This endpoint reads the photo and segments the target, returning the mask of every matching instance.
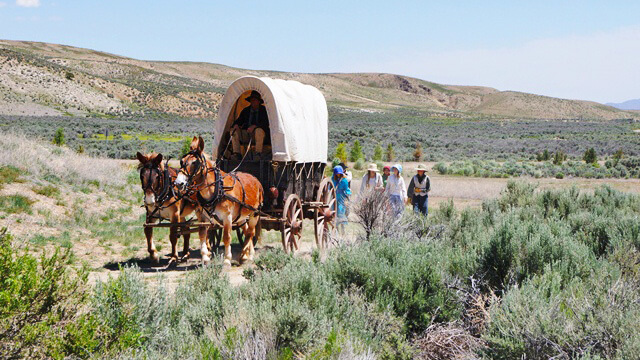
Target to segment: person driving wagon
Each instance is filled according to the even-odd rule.
[[[262,152],[265,138],[270,139],[269,128],[269,121],[267,111],[263,100],[258,92],[253,89],[249,97],[245,98],[246,101],[250,102],[250,106],[244,108],[238,117],[231,126],[232,136],[232,145],[233,153],[232,158],[235,160],[240,160],[242,156],[241,151],[241,144],[248,144],[251,138],[255,146],[255,150],[256,156],[259,160],[263,158]]]

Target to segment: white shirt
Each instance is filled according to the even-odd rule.
[[[350,171],[346,170],[344,170],[344,175],[348,182],[350,183],[352,180],[352,173]]]
[[[388,177],[386,187],[386,192],[390,195],[399,195],[403,200],[407,200],[407,191],[404,180],[401,176],[397,177],[393,174]]]
[[[368,172],[363,176],[360,191],[362,193],[367,190],[374,189],[379,187],[383,187],[383,181],[382,177],[379,173],[375,173],[376,177],[372,177],[367,180],[368,176]]]

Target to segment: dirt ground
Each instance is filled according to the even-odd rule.
[[[148,261],[144,237],[139,239],[140,249],[133,258],[111,261],[92,272],[90,278],[92,282],[104,281],[110,276],[118,276],[120,266],[136,264],[143,272],[146,278],[151,282],[163,283],[170,291],[175,289],[183,277],[187,272],[200,266],[201,261],[199,250],[194,250],[200,245],[197,236],[192,236],[191,243],[192,250],[190,259],[171,268],[167,268],[169,246],[167,236],[155,239],[156,244],[162,244],[163,248],[161,252],[165,255],[158,266],[153,265]],[[454,176],[441,176],[429,170],[432,186],[428,205],[431,209],[439,207],[441,203],[452,200],[458,209],[469,207],[479,207],[484,200],[497,197],[506,186],[509,179],[478,178]],[[629,192],[640,193],[640,179],[548,179],[520,178],[521,181],[529,181],[537,184],[541,188],[563,188],[575,186],[582,190],[591,190],[603,184],[607,184],[618,190]],[[231,283],[237,285],[241,284],[247,281],[242,275],[245,268],[254,265],[248,264],[239,265],[237,260],[241,249],[239,243],[235,242],[231,245],[234,259],[232,267],[224,269],[224,273],[228,276]],[[313,223],[309,220],[305,220],[301,246],[296,256],[309,257],[315,247],[315,241],[313,233]],[[256,258],[269,249],[282,250],[279,231],[263,232],[262,244],[256,245]],[[417,163],[404,163],[404,176],[407,183],[414,172]],[[363,172],[355,170],[351,188],[357,193]],[[360,231],[357,225],[351,224],[348,229],[348,236],[352,239],[358,236]],[[219,247],[218,254],[224,253],[222,247]],[[182,240],[179,240],[179,249],[182,249]],[[434,163],[427,163],[428,168],[432,167]]]

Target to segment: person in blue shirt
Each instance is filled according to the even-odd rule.
[[[348,202],[351,192],[348,182],[344,175],[344,170],[340,165],[333,167],[333,174],[332,181],[335,187],[336,191],[337,210],[336,219],[337,227],[340,234],[344,234],[346,225],[348,223],[347,210]]]

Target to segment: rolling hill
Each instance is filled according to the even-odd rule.
[[[633,100],[628,100],[621,103],[607,103],[607,105],[623,110],[640,110],[640,99],[631,99]]]
[[[296,80],[319,87],[331,105],[349,108],[385,110],[405,106],[427,109],[436,114],[461,117],[474,116],[551,119],[612,119],[638,117],[638,115],[594,102],[560,99],[512,91],[500,91],[488,87],[443,85],[405,76],[380,73],[359,73],[311,74],[240,69],[212,63],[144,61],[93,50],[48,43],[0,40],[0,114],[13,115],[61,115],[118,116],[164,114],[188,117],[214,117],[225,89],[235,79],[243,75],[266,76]]]

